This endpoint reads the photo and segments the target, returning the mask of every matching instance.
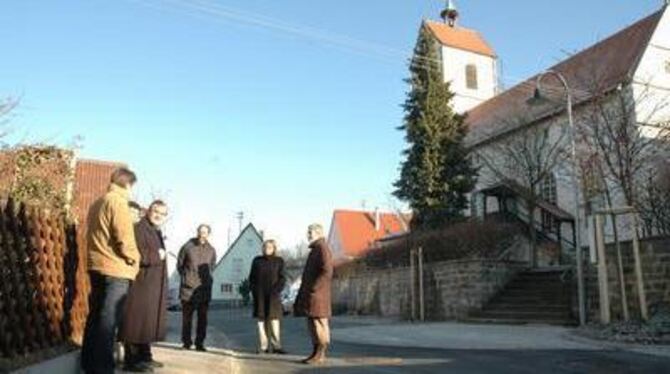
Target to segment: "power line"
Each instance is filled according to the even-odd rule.
[[[194,15],[206,15],[218,21],[234,22],[281,32],[292,35],[321,42],[325,44],[349,50],[358,54],[379,58],[396,63],[401,58],[410,66],[421,68],[431,68],[433,63],[441,65],[443,60],[406,52],[400,49],[331,32],[308,26],[292,24],[279,19],[252,12],[242,11],[207,1],[199,0],[128,0],[146,5],[156,9],[162,9],[169,6],[176,10],[184,10],[195,12]],[[523,86],[535,89],[535,82],[530,78],[521,78],[509,76],[500,76],[503,81],[520,82],[512,87]],[[543,90],[556,94],[564,93],[562,86],[553,87],[544,83]]]
[[[133,0],[153,7],[166,5],[207,14],[217,20],[231,21],[257,27],[264,28],[322,42],[331,45],[348,48],[356,51],[385,56],[406,55],[403,51],[395,48],[354,38],[347,36],[307,26],[291,24],[278,19],[250,12],[245,12],[209,2],[194,0],[163,0],[160,5],[151,0]]]
[[[300,37],[317,41],[329,45],[347,49],[365,55],[384,59],[390,62],[397,63],[400,58],[408,63],[414,58],[427,63],[433,62],[442,63],[440,59],[433,59],[423,56],[419,56],[397,48],[315,28],[309,26],[290,24],[282,20],[251,12],[245,12],[221,5],[199,0],[127,0],[144,4],[156,9],[160,9],[169,6],[176,10],[185,10],[208,16],[218,21],[236,22],[248,25],[282,32]],[[512,77],[506,77],[515,80],[522,80]]]

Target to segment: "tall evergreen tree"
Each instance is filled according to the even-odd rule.
[[[474,188],[477,172],[472,166],[467,152],[462,143],[467,133],[464,117],[454,112],[450,104],[454,94],[450,91],[449,84],[444,82],[440,61],[439,44],[426,28],[422,26],[410,67],[410,77],[406,80],[410,87],[404,106],[405,115],[404,123],[399,129],[405,132],[405,137],[408,147],[403,153],[405,158],[401,166],[400,178],[395,183],[394,195],[400,199],[409,203],[414,212],[412,226],[434,228],[462,218],[463,212],[468,207],[466,194]]]

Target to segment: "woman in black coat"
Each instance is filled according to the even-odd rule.
[[[253,260],[249,277],[250,288],[253,298],[253,317],[258,320],[258,326],[259,341],[258,352],[283,354],[286,352],[281,348],[280,335],[280,320],[283,315],[283,310],[281,302],[281,293],[285,285],[284,268],[284,262],[282,258],[276,255],[277,245],[274,240],[266,240],[262,246],[263,255],[257,257]]]

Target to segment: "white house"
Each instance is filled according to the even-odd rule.
[[[452,82],[451,87],[455,94],[453,108],[458,112],[467,113],[466,121],[470,130],[465,144],[473,151],[475,164],[481,167],[479,181],[470,198],[470,214],[481,217],[502,212],[515,214],[527,224],[532,222],[547,239],[554,241],[560,254],[574,250],[574,216],[575,208],[572,158],[566,157],[551,170],[536,188],[541,198],[538,208],[531,214],[523,209],[524,183],[511,175],[501,175],[495,164],[503,159],[500,146],[513,139],[527,138],[540,129],[548,136],[547,148],[554,142],[567,151],[571,149],[565,90],[555,75],[547,75],[543,82],[544,92],[554,103],[530,108],[528,101],[534,94],[539,74],[502,92],[498,92],[497,58],[493,50],[476,31],[462,28],[453,19],[443,22],[424,21],[422,27],[427,28],[441,45],[442,66],[445,80]],[[607,106],[615,105],[613,92],[618,91],[628,98],[626,105],[633,108],[631,121],[641,134],[652,135],[670,119],[670,108],[666,103],[670,97],[670,10],[665,6],[660,10],[562,61],[549,69],[565,77],[572,95],[576,128],[583,131],[594,125],[593,118],[588,115],[589,106],[595,101],[594,83],[599,86],[599,99],[605,98]],[[577,173],[580,189],[581,246],[587,246],[591,243],[590,210],[603,207],[605,198],[602,194],[584,199],[585,194],[582,185],[588,176]],[[614,206],[624,205],[621,194],[614,194]],[[630,236],[630,221],[620,232],[623,237]],[[581,151],[590,145],[577,139],[577,148]],[[556,259],[545,258],[543,264],[556,263]]]
[[[243,299],[238,291],[239,285],[248,277],[253,259],[260,254],[263,240],[262,236],[258,230],[250,222],[242,231],[217,264],[214,270],[213,277],[213,282],[212,299],[215,301],[238,301]]]

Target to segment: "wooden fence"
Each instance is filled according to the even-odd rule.
[[[9,201],[0,203],[0,358],[10,360],[23,358],[52,348],[81,342],[88,307],[87,298],[89,287],[85,267],[85,253],[78,244],[75,226],[67,225],[64,218],[57,217],[44,210]]]

